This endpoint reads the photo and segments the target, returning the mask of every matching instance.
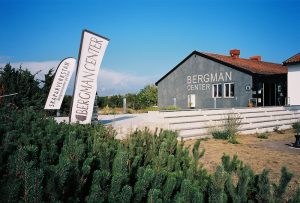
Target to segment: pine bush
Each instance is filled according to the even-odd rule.
[[[249,166],[244,166],[237,156],[231,158],[225,154],[222,158],[222,165],[218,167],[214,174],[209,174],[199,161],[205,152],[200,145],[200,140],[196,141],[194,145],[189,147],[182,141],[177,141],[177,132],[167,131],[157,131],[153,134],[146,128],[142,131],[138,130],[131,134],[127,140],[120,141],[115,139],[115,131],[102,125],[69,125],[65,123],[57,124],[53,119],[45,117],[44,113],[31,107],[23,109],[19,109],[13,106],[0,106],[0,195],[0,202],[131,202],[252,202],[260,202],[283,201],[284,193],[293,175],[286,169],[282,168],[282,176],[278,185],[272,185],[269,180],[267,170],[255,175]],[[289,202],[299,202],[300,191],[298,190]],[[233,183],[232,176],[237,177],[237,184]]]

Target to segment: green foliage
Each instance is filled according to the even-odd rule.
[[[282,169],[282,175],[279,185],[272,185],[268,178],[268,170],[255,176],[249,166],[245,166],[235,155],[232,159],[224,154],[222,158],[222,166],[218,166],[214,174],[209,175],[199,161],[204,153],[198,139],[190,149],[184,143],[177,140],[177,133],[170,131],[163,131],[151,133],[147,128],[143,131],[137,131],[131,134],[127,140],[121,141],[115,139],[115,132],[111,128],[106,128],[102,125],[70,125],[63,123],[59,124],[32,108],[21,110],[11,106],[1,106],[0,111],[0,167],[0,202],[7,202],[99,202],[219,202],[243,202],[252,201],[257,202],[282,201],[287,186],[292,176],[286,169]],[[297,201],[299,197],[299,191],[294,197],[293,201]],[[237,185],[232,180],[233,176],[237,178]]]
[[[297,190],[293,197],[291,197],[293,198],[288,201],[290,203],[299,203],[300,201],[300,188],[297,188]]]
[[[265,133],[261,133],[257,135],[257,138],[264,139],[268,139],[268,133],[264,132]]]
[[[300,120],[298,120],[298,121],[292,124],[292,126],[294,130],[297,134],[298,136],[300,133]]]
[[[53,69],[50,69],[44,76],[45,80],[39,80],[35,77],[39,72],[33,74],[28,70],[21,67],[19,69],[13,68],[10,64],[6,64],[4,68],[0,68],[0,87],[4,86],[4,90],[3,94],[6,95],[6,94],[19,93],[13,96],[3,98],[0,102],[4,105],[13,105],[19,108],[31,107],[37,110],[41,110],[44,106],[47,98],[55,75]],[[68,115],[69,113],[71,101],[71,96],[66,95],[64,98],[61,109],[61,113],[64,115]],[[54,115],[55,111],[48,110],[47,113],[49,115]]]
[[[253,178],[253,172],[250,167],[246,165],[247,166],[242,166],[236,171],[238,179],[238,182],[235,188],[234,184],[233,184],[231,176],[228,175],[227,177],[226,184],[226,190],[228,194],[228,198],[230,202],[247,202],[248,198],[249,199],[248,195],[250,186],[250,183]]]
[[[10,64],[6,64],[4,68],[0,68],[0,86],[4,86],[4,90],[3,94],[5,95],[9,94],[18,93],[17,95],[4,98],[3,102],[7,104],[9,103],[17,106],[21,108],[27,106],[34,106],[40,109],[44,104],[46,97],[42,94],[42,90],[39,86],[39,81],[35,79],[35,75],[31,74],[27,69],[22,69],[21,67],[18,69],[13,68]]]
[[[162,199],[160,198],[161,196],[161,191],[158,189],[151,189],[148,194],[147,203],[162,203]]]
[[[275,191],[275,197],[279,200],[281,200],[285,192],[288,185],[288,184],[292,178],[293,176],[293,174],[288,171],[286,167],[282,167],[281,172],[281,176],[280,181],[278,186],[276,185],[274,185]]]
[[[218,203],[227,202],[227,196],[225,192],[225,183],[227,179],[227,175],[223,168],[224,167],[218,166],[215,173],[211,176],[209,187],[209,202],[212,203]]]
[[[225,171],[229,173],[236,172],[238,170],[243,167],[243,162],[239,160],[236,154],[234,156],[232,160],[230,160],[230,156],[229,156],[225,154],[224,153],[221,159],[222,159],[222,166],[223,166]]]
[[[213,138],[217,139],[221,139],[228,140],[230,136],[230,134],[226,131],[213,131],[212,134]]]
[[[261,202],[270,202],[274,199],[273,198],[271,195],[271,185],[268,177],[269,171],[270,170],[264,169],[262,173],[263,174],[258,175],[256,179],[257,183],[256,192],[256,198]]]
[[[153,106],[157,105],[157,87],[154,85],[147,85],[136,94],[133,94],[129,93],[125,95],[118,95],[108,96],[98,97],[98,105],[101,109],[106,107],[111,108],[122,108],[123,106],[123,98],[127,98],[126,99],[127,108],[136,109],[145,109],[150,108]],[[170,110],[173,110],[173,107],[170,107]]]
[[[157,105],[157,87],[154,85],[148,85],[141,89],[137,95],[137,108],[142,109],[153,106]]]
[[[212,136],[216,139],[223,139],[227,140],[231,143],[234,144],[238,144],[238,141],[236,140],[236,136],[241,123],[241,119],[238,114],[228,114],[222,125],[222,128],[212,128],[211,131]]]

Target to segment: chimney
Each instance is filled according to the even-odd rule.
[[[230,50],[230,56],[235,59],[239,58],[240,52],[240,50],[236,49],[232,49],[234,50]]]
[[[258,56],[254,56],[250,57],[250,60],[261,61],[261,56],[257,55]]]

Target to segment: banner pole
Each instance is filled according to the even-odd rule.
[[[74,98],[75,90],[77,81],[78,71],[79,61],[80,63],[81,52],[83,40],[84,35],[84,31],[83,29],[81,36],[81,40],[79,49],[77,61],[76,68],[75,79],[73,91],[72,98],[70,106],[69,117],[69,125],[71,122],[72,106],[73,106]]]

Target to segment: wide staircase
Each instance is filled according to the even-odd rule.
[[[209,137],[214,129],[222,127],[228,117],[239,120],[240,124],[238,129],[240,134],[248,134],[274,131],[275,128],[281,130],[290,128],[293,123],[300,119],[300,106],[282,106],[278,107],[269,107],[247,108],[218,109],[203,109],[193,110],[171,111],[163,111],[159,112],[160,116],[164,118],[164,122],[168,125],[168,129],[177,131],[179,134],[179,139],[191,139]]]

